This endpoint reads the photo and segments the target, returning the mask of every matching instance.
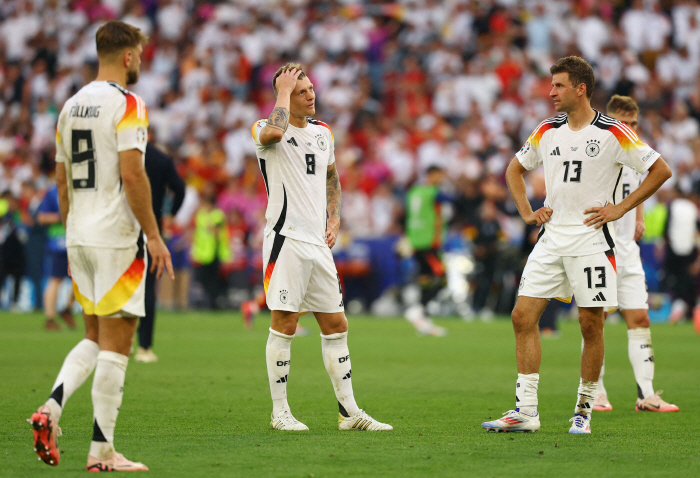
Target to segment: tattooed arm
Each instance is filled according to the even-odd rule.
[[[290,96],[296,86],[296,82],[300,72],[294,69],[283,73],[276,79],[277,95],[277,100],[274,109],[268,118],[266,126],[261,130],[259,138],[261,144],[266,146],[271,144],[280,142],[288,127],[290,114]]]
[[[337,239],[340,223],[341,188],[335,162],[328,167],[327,172],[326,188],[327,198],[327,215],[328,213],[327,229],[325,235],[325,240],[330,249],[333,247]]]

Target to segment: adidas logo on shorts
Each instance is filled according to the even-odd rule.
[[[600,292],[593,298],[593,301],[605,301],[607,300],[603,294],[604,293]]]

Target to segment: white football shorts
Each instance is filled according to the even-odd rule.
[[[573,295],[579,307],[612,307],[617,305],[617,287],[615,257],[613,251],[602,252],[591,255],[574,257],[553,255],[543,251],[538,242],[529,257],[523,272],[518,295],[523,296],[541,298],[555,298],[569,303]]]
[[[269,309],[303,313],[308,312],[333,313],[345,311],[339,277],[330,248],[291,239],[272,231],[263,240],[264,276],[264,286],[266,294],[266,301]]]
[[[128,248],[103,248],[83,246],[68,246],[68,255],[75,296],[86,314],[104,317],[143,317],[145,313],[145,285],[147,262],[144,246],[135,245]]]
[[[639,309],[648,309],[648,295],[645,275],[641,260],[639,246],[633,241],[626,243],[618,241],[615,248],[617,263],[617,275],[618,309],[622,310]]]

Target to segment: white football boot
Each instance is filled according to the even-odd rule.
[[[371,431],[389,431],[394,430],[392,426],[378,421],[370,416],[364,410],[360,410],[356,414],[348,417],[345,417],[339,413],[338,426],[339,430],[357,430],[362,431],[366,430]]]
[[[568,434],[591,434],[590,421],[590,417],[582,416],[584,415],[575,414],[573,418],[568,421],[573,422],[571,427]]]
[[[271,416],[271,428],[278,430],[291,431],[309,431],[308,427],[304,424],[295,419],[289,410],[283,410],[275,416],[274,413]]]
[[[533,417],[515,410],[510,410],[510,411],[503,413],[504,417],[496,420],[482,423],[481,427],[489,431],[506,432],[534,432],[540,429],[540,423],[539,414]]]

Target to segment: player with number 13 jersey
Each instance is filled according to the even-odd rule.
[[[658,159],[659,154],[640,140],[630,127],[597,111],[595,117],[589,126],[579,131],[573,131],[569,128],[566,114],[547,119],[538,126],[516,156],[525,169],[532,170],[540,165],[544,167],[547,194],[544,205],[552,209],[552,216],[543,228],[538,244],[539,248],[560,256],[584,256],[606,251],[614,248],[614,231],[606,223],[599,229],[587,227],[584,223],[587,216],[583,211],[590,207],[602,207],[614,200],[616,190],[621,188],[620,179],[623,165],[643,174]]]

